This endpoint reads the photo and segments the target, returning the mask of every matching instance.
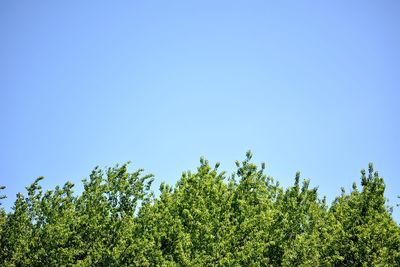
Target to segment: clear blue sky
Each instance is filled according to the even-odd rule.
[[[77,184],[97,165],[104,167],[132,160],[132,169],[142,167],[156,175],[156,185],[165,180],[174,185],[183,170],[195,169],[202,154],[212,162],[221,161],[221,169],[233,171],[235,159],[243,159],[247,149],[252,149],[256,162],[267,161],[267,172],[286,186],[292,184],[297,170],[331,200],[340,193],[340,186],[350,189],[353,181],[359,182],[359,171],[372,161],[387,183],[387,196],[393,206],[400,201],[396,197],[400,192],[399,170],[400,166],[400,1],[273,1],[0,1],[0,184],[7,185],[5,206],[10,208],[17,192],[22,190],[38,176],[45,175],[44,188],[50,188],[69,180]],[[400,223],[400,208],[396,207],[393,214]]]

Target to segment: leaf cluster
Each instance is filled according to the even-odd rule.
[[[324,198],[319,197],[317,188],[311,188],[309,180],[302,180],[300,173],[296,173],[293,186],[285,189],[271,177],[266,175],[264,162],[260,168],[252,162],[252,155],[249,150],[244,161],[236,163],[237,168],[234,174],[230,175],[218,170],[219,162],[213,167],[202,157],[196,172],[184,172],[175,186],[161,183],[159,196],[155,197],[150,188],[154,178],[151,174],[144,174],[142,169],[132,172],[128,172],[128,164],[105,169],[95,168],[87,179],[83,179],[83,191],[77,195],[73,192],[74,185],[69,182],[45,192],[40,185],[41,176],[26,188],[26,195],[18,194],[11,213],[0,209],[0,266],[7,266],[400,266],[400,228],[392,219],[390,211],[385,205],[385,183],[370,163],[367,175],[366,170],[361,170],[361,189],[355,183],[351,192],[342,192],[329,207]]]

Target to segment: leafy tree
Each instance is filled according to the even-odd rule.
[[[252,155],[249,150],[246,154],[246,159],[242,162],[236,162],[237,168],[236,176],[232,177],[232,179],[238,178],[239,180],[235,189],[232,194],[231,210],[231,217],[233,232],[231,246],[233,265],[243,266],[242,265],[250,266],[270,264],[273,257],[270,253],[276,243],[271,234],[272,225],[277,214],[276,208],[274,204],[278,196],[282,193],[282,189],[278,185],[273,183],[273,177],[268,177],[264,174],[265,164],[259,170],[256,164],[251,162]]]
[[[15,202],[12,213],[8,214],[5,222],[2,228],[0,259],[0,264],[4,266],[30,266],[29,253],[29,249],[32,232],[32,223],[28,214],[28,206],[23,195],[19,193]]]
[[[132,173],[127,172],[127,164],[110,168],[105,172],[98,168],[93,171],[89,180],[83,180],[84,188],[83,194],[76,199],[77,234],[81,245],[81,249],[76,259],[79,264],[86,266],[99,265],[103,266],[118,265],[123,258],[127,246],[134,243],[132,239],[131,232],[134,227],[134,218],[140,203],[149,201],[150,196],[149,192],[153,176],[151,175],[142,175],[143,170],[140,169]]]
[[[319,198],[317,187],[311,188],[309,180],[301,180],[300,173],[296,173],[294,185],[284,190],[272,177],[266,175],[264,162],[260,168],[252,162],[252,154],[249,150],[243,162],[236,161],[237,170],[230,176],[218,169],[219,163],[213,167],[202,157],[196,172],[184,172],[174,187],[162,182],[159,196],[155,197],[150,188],[154,177],[150,174],[144,174],[142,169],[132,172],[128,172],[128,163],[103,170],[97,167],[93,170],[88,179],[83,179],[83,190],[79,195],[73,192],[74,185],[68,182],[51,190],[43,191],[40,185],[43,176],[36,179],[26,190],[26,195],[18,194],[11,213],[0,209],[0,266],[7,266],[400,266],[400,228],[393,220],[384,195],[385,183],[370,163],[368,172],[361,170],[361,191],[355,183],[350,193],[342,192],[329,207],[324,198]]]
[[[336,248],[343,257],[341,264],[361,266],[396,266],[400,261],[400,233],[398,225],[394,222],[385,206],[386,201],[384,195],[385,186],[383,178],[379,177],[378,172],[374,172],[372,163],[370,163],[367,177],[364,168],[361,172],[361,178],[362,192],[358,191],[354,184],[353,190],[348,196],[342,189],[342,195],[336,199],[330,210],[340,223],[343,230],[341,235],[336,238],[340,239]]]

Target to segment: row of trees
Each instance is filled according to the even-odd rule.
[[[63,186],[44,192],[39,184],[41,177],[28,187],[26,195],[18,194],[12,211],[8,213],[0,209],[0,266],[7,266],[400,266],[400,228],[394,221],[385,205],[384,182],[370,163],[368,172],[361,170],[361,189],[354,184],[351,193],[342,192],[330,206],[318,196],[317,188],[310,188],[308,179],[301,181],[300,174],[296,174],[294,185],[286,189],[264,174],[265,163],[259,168],[251,161],[252,155],[249,151],[244,162],[236,162],[237,172],[230,176],[218,170],[219,163],[212,167],[203,157],[196,172],[185,172],[175,186],[161,184],[159,197],[155,197],[150,189],[154,176],[143,174],[143,170],[129,172],[126,164],[103,170],[95,168],[88,179],[83,181],[84,190],[79,196],[73,193],[73,184],[68,182]]]

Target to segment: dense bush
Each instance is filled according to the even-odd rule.
[[[384,183],[370,163],[368,173],[361,171],[361,189],[354,184],[352,192],[344,192],[329,206],[318,195],[316,188],[310,188],[308,180],[301,181],[300,174],[296,174],[294,185],[286,189],[264,174],[265,163],[260,168],[251,162],[252,155],[249,151],[244,162],[236,162],[237,172],[230,177],[218,170],[218,164],[213,168],[202,158],[196,173],[185,172],[175,186],[161,184],[159,197],[154,197],[150,189],[153,175],[143,175],[143,170],[129,173],[126,164],[103,170],[96,168],[87,180],[83,180],[84,189],[80,195],[73,195],[73,184],[68,182],[63,186],[44,192],[39,184],[42,176],[27,188],[27,195],[18,194],[12,211],[6,215],[5,209],[0,209],[0,266],[7,266],[400,266],[400,229],[385,206]]]

